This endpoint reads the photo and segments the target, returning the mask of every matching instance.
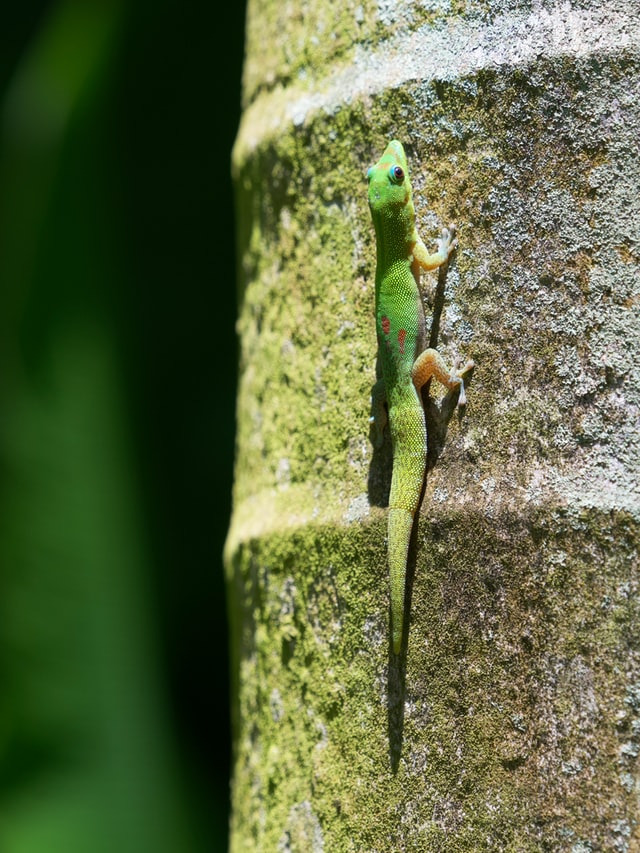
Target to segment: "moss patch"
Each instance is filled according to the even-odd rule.
[[[420,526],[418,567],[413,586],[409,648],[405,659],[389,653],[383,521],[340,529],[313,526],[247,543],[236,552],[231,580],[233,599],[240,604],[234,629],[239,703],[233,802],[235,850],[274,850],[296,832],[316,840],[306,849],[357,850],[367,849],[438,850],[443,844],[461,851],[561,849],[562,838],[587,839],[594,848],[612,849],[617,827],[635,820],[635,760],[640,748],[640,716],[637,630],[638,614],[636,550],[640,541],[638,525],[622,513],[614,517],[540,510],[535,519],[440,516]]]

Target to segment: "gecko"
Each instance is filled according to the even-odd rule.
[[[416,230],[415,213],[406,155],[400,141],[392,140],[377,163],[368,170],[368,199],[376,235],[375,312],[379,365],[382,373],[373,388],[371,418],[374,446],[380,447],[387,422],[391,433],[393,461],[388,520],[388,561],[390,581],[392,645],[394,654],[399,654],[402,645],[407,562],[410,539],[423,488],[427,455],[427,431],[421,393],[422,386],[433,376],[449,389],[459,387],[458,406],[466,404],[463,376],[474,366],[473,360],[468,362],[460,373],[447,368],[441,356],[435,349],[427,348],[425,317],[419,286],[420,269],[433,270],[446,263],[457,242],[455,225],[444,228],[434,253],[429,252]]]

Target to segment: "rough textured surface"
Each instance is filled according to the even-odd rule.
[[[383,523],[338,529],[311,525],[291,535],[276,534],[241,546],[235,557],[232,596],[244,606],[233,637],[240,655],[233,832],[235,850],[511,850],[626,850],[637,835],[637,756],[640,749],[640,684],[637,639],[638,616],[637,525],[625,514],[540,510],[528,517],[444,514],[420,526],[420,569],[413,589],[413,633],[405,669],[389,651]]]
[[[640,144],[640,14],[621,3],[469,3],[365,4],[333,11],[333,4],[250,4],[245,113],[234,155],[240,229],[241,371],[234,517],[227,547],[237,695],[232,832],[235,850],[425,850],[574,851],[639,849],[640,647],[637,601],[640,499],[639,378],[631,362],[640,345]],[[448,360],[473,358],[477,364],[464,420],[452,419],[439,457],[429,477],[418,531],[408,652],[397,668],[389,654],[384,502],[390,476],[388,454],[373,454],[368,439],[369,392],[374,379],[373,276],[376,256],[363,175],[391,137],[401,138],[408,151],[420,233],[427,239],[448,221],[457,221],[461,246],[449,272],[438,346]],[[336,37],[312,42],[320,18]]]

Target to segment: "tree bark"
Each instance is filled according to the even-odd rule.
[[[226,549],[235,679],[232,849],[238,851],[578,851],[639,849],[640,676],[638,654],[639,381],[633,358],[639,347],[640,11],[625,2],[480,2],[429,4],[269,4],[249,2],[244,114],[234,152],[239,229],[241,366],[234,513]],[[369,400],[376,355],[373,304],[375,248],[364,173],[394,136],[407,147],[420,233],[428,243],[448,221],[457,222],[460,246],[448,272],[437,346],[449,362],[473,357],[476,366],[465,415],[445,425],[436,400],[429,402],[430,469],[412,548],[408,646],[399,658],[390,651],[385,502],[390,476],[390,448],[374,455],[368,439]],[[422,278],[427,297],[435,282]]]

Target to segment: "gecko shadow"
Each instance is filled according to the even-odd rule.
[[[393,654],[391,634],[389,630],[388,675],[388,729],[390,762],[393,773],[397,771],[402,750],[406,685],[406,658],[413,586],[415,576],[417,549],[418,508],[411,535],[407,562],[402,645],[399,655]],[[459,388],[451,389],[438,404],[429,394],[430,381],[421,389],[427,430],[427,462],[425,480],[422,485],[419,508],[423,501],[427,479],[445,445],[448,426],[454,413],[458,411],[459,421],[463,416],[463,411],[457,408]],[[369,504],[384,507],[388,506],[393,464],[391,441],[388,428],[386,428],[382,445],[374,450],[369,470],[368,483]],[[436,348],[444,300],[447,268],[443,265],[439,270],[438,281],[433,300],[432,323],[429,338],[429,347]],[[470,386],[473,372],[473,368],[463,373],[466,389]],[[389,610],[389,628],[392,624]]]

